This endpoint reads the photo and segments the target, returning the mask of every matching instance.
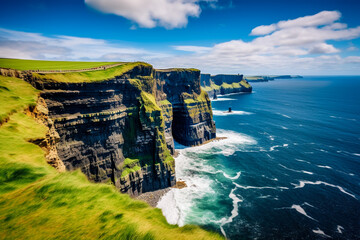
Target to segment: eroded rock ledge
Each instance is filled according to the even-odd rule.
[[[28,73],[21,76],[42,92],[40,94],[45,101],[49,117],[59,137],[56,141],[56,150],[58,157],[68,170],[81,169],[91,181],[100,182],[111,182],[121,191],[134,195],[175,185],[174,147],[174,139],[180,143],[189,146],[197,145],[216,137],[216,129],[212,116],[211,103],[207,93],[200,88],[200,71],[195,69],[180,69],[154,70],[150,64],[140,64],[120,75],[103,81],[76,83],[68,83],[55,81],[45,75],[40,78],[35,74]]]

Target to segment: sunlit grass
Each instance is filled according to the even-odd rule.
[[[88,82],[105,81],[106,79],[110,79],[123,74],[137,66],[143,65],[144,66],[150,66],[149,64],[140,62],[135,62],[131,63],[125,63],[122,65],[117,66],[105,69],[106,70],[90,71],[80,72],[58,73],[51,73],[47,74],[33,73],[34,76],[40,79],[47,80],[51,80],[59,82],[68,82],[73,83]]]
[[[92,68],[108,65],[115,64],[119,62],[89,62],[67,61],[52,61],[38,60],[34,60],[14,59],[0,58],[0,67],[4,68],[8,68],[20,70],[44,70],[42,71],[51,70],[77,70],[81,69]]]
[[[23,109],[30,105],[35,105],[37,97],[38,90],[28,86],[29,84],[20,79],[0,76],[0,124],[11,114],[15,112]]]

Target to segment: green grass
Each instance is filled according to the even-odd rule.
[[[38,91],[33,88],[29,88],[29,84],[20,79],[1,76],[0,77],[0,124],[13,113],[17,111],[22,110],[30,105],[35,105]]]
[[[139,159],[135,159],[127,158],[124,161],[123,166],[123,170],[121,176],[122,177],[124,177],[128,175],[133,172],[135,172],[141,170],[141,168],[139,164],[140,160]]]
[[[185,103],[188,104],[199,102],[205,102],[209,100],[208,95],[206,91],[202,90],[200,94],[198,95],[193,94],[195,95],[186,94],[188,95],[184,100]]]
[[[140,62],[133,62],[131,63],[125,63],[121,65],[104,70],[92,71],[80,72],[58,73],[51,73],[47,74],[33,73],[34,76],[39,79],[56,81],[57,82],[67,82],[72,83],[91,82],[102,81],[113,78],[116,76],[120,76],[128,71],[132,70],[134,67],[141,66],[152,66],[146,63]]]
[[[60,61],[51,61],[35,60],[13,59],[0,58],[0,67],[4,68],[8,68],[20,70],[44,70],[42,71],[51,70],[76,70],[97,67],[119,63],[120,62],[94,62]]]
[[[134,62],[132,63],[125,63],[122,65],[105,69],[107,70],[92,71],[80,72],[58,73],[46,73],[48,74],[32,73],[35,77],[40,79],[53,81],[60,82],[78,83],[85,82],[93,82],[104,81],[115,77],[120,76],[128,71],[132,70],[133,68],[141,65],[146,66],[152,66],[146,63],[140,62]]]
[[[167,223],[160,210],[152,208],[144,202],[131,199],[128,195],[119,193],[112,185],[90,183],[81,171],[68,172],[60,173],[46,163],[43,150],[38,146],[28,141],[32,139],[40,139],[45,137],[47,129],[22,111],[35,101],[25,101],[21,98],[36,99],[37,92],[28,84],[23,85],[20,79],[6,78],[1,81],[9,81],[10,85],[21,86],[24,93],[15,101],[1,101],[2,109],[8,109],[4,113],[13,112],[7,115],[8,121],[2,124],[0,128],[0,239],[148,239],[223,239],[219,234],[206,231],[197,226],[188,225],[181,228]],[[136,159],[127,159],[126,163],[132,165],[137,163]],[[0,92],[0,96],[3,97],[4,92]],[[15,91],[12,87],[9,91]]]

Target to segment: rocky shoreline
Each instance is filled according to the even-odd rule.
[[[169,188],[160,189],[155,191],[143,193],[133,198],[135,199],[144,201],[150,205],[150,206],[155,207],[157,206],[157,204],[160,200],[167,192],[171,190],[171,187],[167,187]]]

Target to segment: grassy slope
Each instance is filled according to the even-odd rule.
[[[0,114],[5,114],[9,120],[0,127],[0,239],[104,239],[222,239],[218,234],[205,231],[196,226],[187,226],[180,228],[167,223],[160,210],[149,207],[146,203],[132,199],[127,195],[118,193],[112,185],[90,183],[80,171],[59,173],[45,162],[43,149],[27,141],[32,138],[43,138],[47,129],[22,112],[28,105],[35,104],[37,91],[28,84],[19,79],[0,77],[1,84],[6,85],[8,89],[5,95],[18,95],[18,89],[22,89],[20,96],[11,101],[1,101]],[[0,97],[5,94],[2,90]]]
[[[119,76],[137,66],[143,65],[144,66],[150,66],[149,64],[140,62],[133,62],[131,63],[125,63],[122,65],[106,69],[106,70],[91,71],[81,72],[59,73],[42,74],[34,73],[32,74],[40,79],[48,80],[49,79],[60,82],[73,82],[71,83],[87,82],[104,81],[104,79],[109,79],[114,77]]]
[[[36,69],[43,70],[75,70],[87,68],[92,68],[107,65],[114,64],[118,62],[81,62],[61,61],[50,61],[34,60],[12,59],[0,58],[0,67],[21,70],[38,70]]]

